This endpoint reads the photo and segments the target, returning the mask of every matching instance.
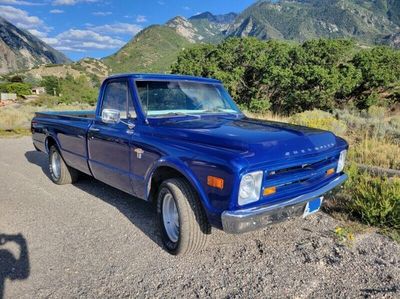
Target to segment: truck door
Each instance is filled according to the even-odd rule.
[[[128,132],[126,123],[129,121],[135,123],[136,119],[136,115],[130,90],[128,80],[123,79],[108,81],[103,93],[103,97],[99,105],[101,105],[100,114],[105,109],[112,109],[119,110],[122,122],[115,124],[106,124],[101,121],[101,117],[97,116],[88,133],[88,147],[89,165],[95,178],[107,184],[124,191],[133,194],[132,186],[130,180],[130,140],[132,136]]]

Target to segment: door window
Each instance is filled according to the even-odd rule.
[[[132,118],[136,118],[136,113],[133,104],[132,98],[130,92],[129,86],[127,81],[118,81],[112,82],[107,84],[103,100],[102,109],[112,109],[119,110],[121,119],[125,119],[126,120]]]

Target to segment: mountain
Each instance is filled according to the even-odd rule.
[[[393,34],[387,36],[382,39],[382,43],[395,48],[400,49],[400,32]]]
[[[112,73],[131,72],[169,72],[170,66],[176,59],[179,52],[183,49],[187,48],[196,43],[216,43],[222,41],[225,37],[225,32],[237,15],[233,13],[222,15],[214,15],[207,12],[192,17],[188,19],[179,16],[172,19],[164,25],[153,25],[143,30],[116,53],[103,59],[104,64],[111,68]]]
[[[18,28],[7,21],[3,18],[0,17],[0,74],[6,73],[21,69],[27,69],[40,64],[54,64],[67,63],[71,62],[65,55],[59,52],[28,32]]]
[[[169,70],[169,66],[174,62],[180,50],[196,43],[218,43],[229,37],[256,37],[263,40],[272,39],[290,40],[299,42],[319,38],[352,38],[363,44],[385,44],[400,48],[400,0],[260,0],[250,6],[238,15],[234,13],[216,15],[206,12],[187,18],[179,16],[172,19],[164,25],[147,28],[117,53],[105,59],[104,62],[112,68],[113,72],[135,71],[158,72],[164,72]]]
[[[54,76],[60,78],[64,78],[70,75],[75,78],[82,76],[86,77],[90,80],[94,82],[100,82],[106,78],[109,74],[109,68],[100,60],[92,58],[84,58],[78,61],[66,64],[59,64],[55,65],[49,64],[36,66],[32,68],[16,71],[15,74],[18,74],[24,77],[28,77],[37,80],[41,80],[47,76]]]
[[[193,43],[197,42],[210,43],[216,43],[221,41],[225,38],[225,34],[227,29],[237,16],[238,15],[234,13],[230,13],[222,15],[214,15],[209,12],[206,12],[193,16],[189,19],[179,16],[172,19],[166,23],[166,26],[173,28],[181,35],[186,38]]]
[[[364,43],[373,43],[378,39],[400,30],[399,15],[400,7],[398,0],[376,0],[372,1],[362,0],[282,0],[280,1],[259,1],[248,8],[239,15],[227,30],[226,35],[240,37],[251,36],[263,39],[280,39],[302,41],[314,38],[354,38]]]
[[[178,34],[176,30],[167,26],[153,25],[143,30],[116,53],[103,59],[103,61],[107,66],[111,68],[112,73],[133,72],[168,72],[170,66],[176,59],[178,54],[181,50],[190,46],[191,45],[191,41],[180,34]]]

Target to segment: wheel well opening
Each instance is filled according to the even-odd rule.
[[[149,195],[149,199],[152,203],[156,201],[156,197],[160,186],[163,181],[173,178],[182,178],[186,179],[180,172],[173,168],[165,166],[163,166],[156,169],[151,178]]]
[[[53,145],[57,147],[57,144],[54,138],[49,136],[50,137],[47,137],[46,141],[45,145],[46,143],[46,149],[49,154],[49,152],[52,145],[53,147]]]

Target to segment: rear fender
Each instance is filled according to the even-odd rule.
[[[55,144],[60,152],[60,154],[62,150],[58,140],[55,136],[50,133],[49,132],[46,136],[45,141],[45,147],[47,154],[49,154],[50,148],[49,149],[49,144],[51,144],[50,140],[54,141]]]

